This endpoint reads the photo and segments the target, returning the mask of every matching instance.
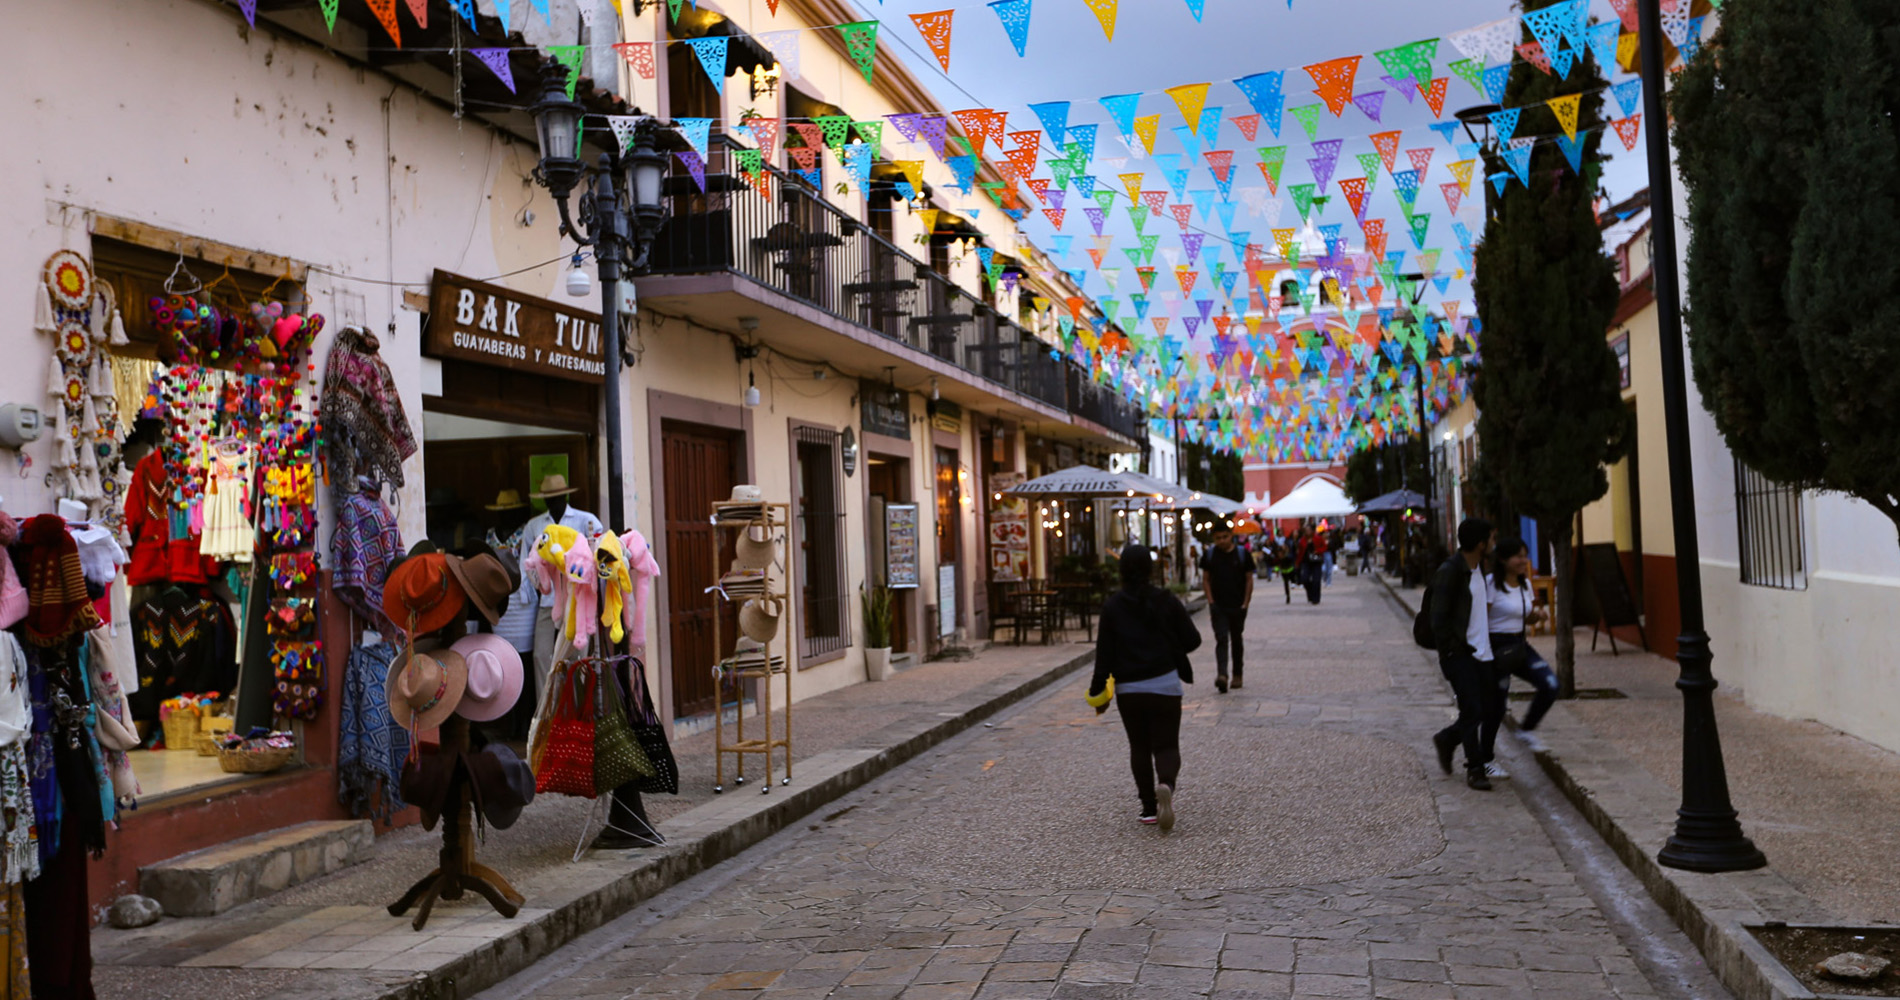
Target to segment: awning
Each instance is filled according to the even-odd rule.
[[[1345,516],[1355,512],[1355,505],[1345,496],[1342,487],[1326,479],[1316,478],[1308,481],[1257,515],[1267,520]]]

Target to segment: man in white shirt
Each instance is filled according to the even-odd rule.
[[[1454,749],[1463,744],[1468,786],[1480,790],[1491,790],[1487,769],[1490,759],[1481,739],[1481,725],[1493,698],[1498,697],[1488,625],[1488,596],[1481,570],[1496,538],[1492,525],[1480,518],[1467,518],[1458,528],[1459,550],[1436,571],[1428,596],[1433,637],[1442,672],[1454,690],[1458,712],[1455,721],[1432,737],[1441,769],[1450,774]]]
[[[523,567],[527,566],[545,529],[557,523],[575,530],[591,542],[603,533],[605,528],[594,514],[571,507],[567,498],[578,489],[569,485],[564,475],[556,473],[543,478],[538,489],[530,494],[531,498],[545,501],[547,510],[528,521],[521,533],[518,555]],[[536,676],[536,699],[544,694],[552,666],[558,628],[553,619],[553,596],[541,593],[534,623],[533,653]]]

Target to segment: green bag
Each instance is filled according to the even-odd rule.
[[[598,713],[595,722],[594,782],[597,794],[609,794],[611,790],[636,779],[655,777],[657,770],[631,729],[620,692],[619,685],[610,663],[600,663],[597,668],[600,673],[596,703]]]

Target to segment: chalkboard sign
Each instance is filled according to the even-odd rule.
[[[1594,612],[1595,624],[1600,628],[1631,626],[1641,627],[1640,615],[1624,574],[1621,558],[1613,542],[1585,544],[1582,549],[1582,559],[1577,572],[1588,593],[1587,611]]]

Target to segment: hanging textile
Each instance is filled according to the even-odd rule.
[[[400,650],[392,643],[353,648],[347,661],[340,715],[340,741],[338,753],[338,800],[355,816],[366,815],[389,822],[394,813],[406,807],[400,794],[401,770],[407,747],[407,732],[390,717],[386,685],[388,669]]]
[[[335,494],[336,527],[332,535],[331,562],[331,589],[341,601],[382,629],[386,623],[382,611],[383,586],[392,563],[403,554],[402,540],[394,515],[380,497],[371,482],[364,479],[355,491]]]
[[[333,490],[343,494],[358,490],[361,476],[377,486],[405,484],[401,465],[419,449],[389,368],[377,353],[379,346],[375,338],[358,327],[347,327],[337,335],[325,365],[320,418],[325,431],[325,455]]]

